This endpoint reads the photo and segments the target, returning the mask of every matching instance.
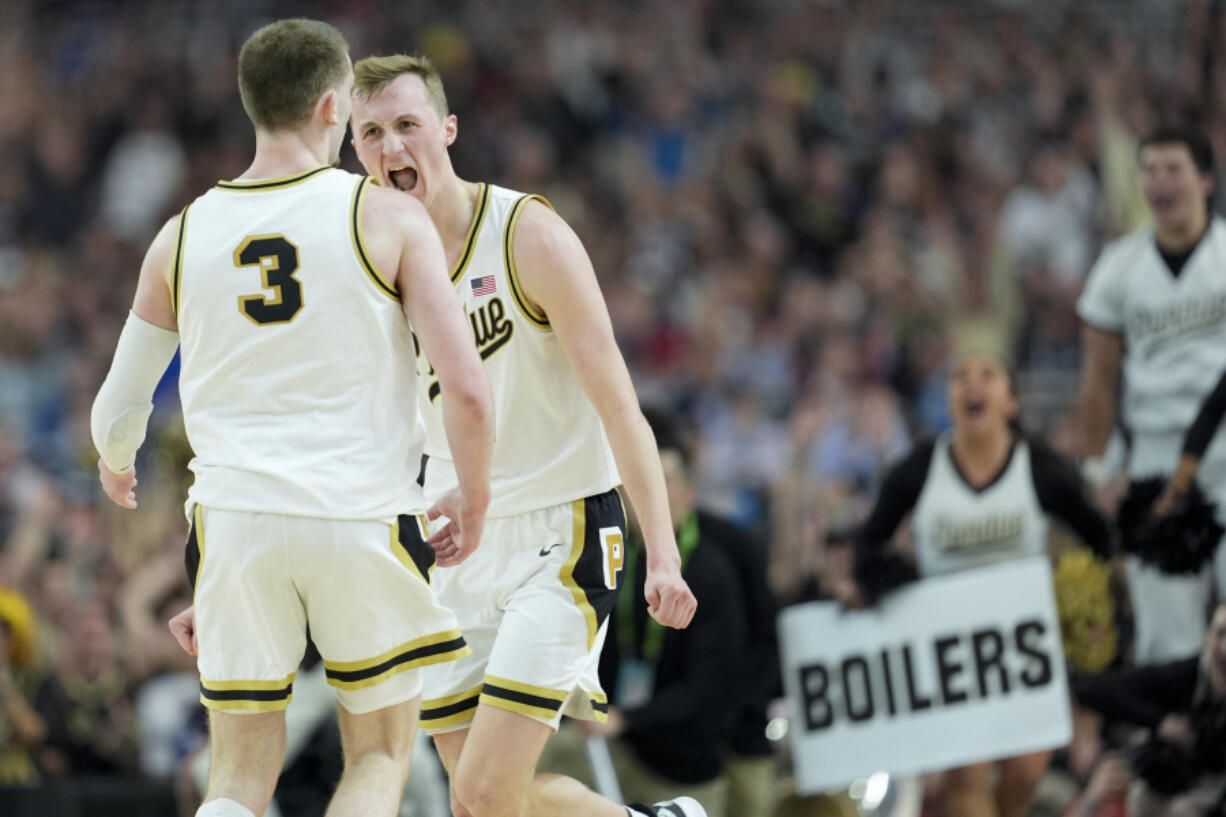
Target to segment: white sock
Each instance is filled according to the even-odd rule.
[[[203,803],[197,811],[195,817],[256,817],[251,811],[238,802],[228,798],[217,798]]]

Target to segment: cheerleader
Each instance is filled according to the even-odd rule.
[[[1108,483],[1111,471],[1104,456],[1118,413],[1130,436],[1127,472],[1133,481],[1168,477],[1176,468],[1188,423],[1213,384],[1211,377],[1226,367],[1226,221],[1212,213],[1215,173],[1212,146],[1202,132],[1164,127],[1144,140],[1139,153],[1142,186],[1153,224],[1107,245],[1091,270],[1076,309],[1084,324],[1080,415],[1083,473],[1096,488]],[[1134,659],[1140,664],[1185,658],[1199,650],[1215,580],[1219,597],[1226,591],[1226,560],[1219,559],[1216,570],[1203,563],[1195,573],[1183,569],[1200,555],[1197,547],[1184,549],[1189,558],[1185,564],[1162,564],[1168,553],[1131,547],[1125,538],[1124,549],[1139,557],[1126,560],[1125,566],[1135,626]],[[1226,434],[1207,448],[1198,479],[1202,492],[1219,505],[1226,504]],[[1136,503],[1142,520],[1157,494],[1152,492],[1149,503]]]
[[[947,395],[953,430],[918,446],[887,474],[876,505],[857,537],[854,577],[842,585],[839,595],[851,607],[873,602],[909,572],[923,578],[1046,553],[1048,516],[1063,522],[1101,558],[1110,556],[1110,530],[1083,487],[1078,471],[1050,448],[1019,433],[1016,424],[1018,401],[1010,375],[1002,361],[991,355],[974,354],[961,358],[951,375]],[[1027,813],[1033,794],[1051,759],[1048,751],[1000,760],[994,788],[991,763],[977,764],[948,772],[944,788],[945,810],[951,815],[1021,817]],[[888,544],[909,512],[914,536],[914,567],[889,551]]]
[[[1202,462],[1226,414],[1226,373],[1202,404],[1196,417],[1184,435],[1176,469],[1168,479],[1155,475],[1132,480],[1118,510],[1122,550],[1136,557],[1150,570],[1157,569],[1161,575],[1189,577],[1203,588],[1226,530],[1218,520],[1218,507],[1206,495],[1198,480]]]

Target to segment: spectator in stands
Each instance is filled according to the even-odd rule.
[[[547,195],[575,226],[594,259],[631,372],[652,398],[693,420],[703,499],[737,516],[770,543],[772,584],[793,600],[830,589],[848,548],[823,548],[827,535],[862,517],[881,481],[861,452],[889,447],[826,441],[860,392],[889,391],[896,406],[889,428],[935,434],[949,425],[944,396],[951,347],[1017,348],[1017,326],[1042,287],[1023,287],[1011,258],[1035,243],[1073,249],[1138,229],[1148,217],[1138,183],[1137,138],[1179,108],[1195,112],[1220,153],[1226,153],[1226,18],[1217,2],[915,2],[632,3],[610,8],[593,0],[537,0],[530,22],[507,0],[473,3],[425,0],[400,4],[331,3],[359,53],[420,48],[435,56],[461,105],[457,168]],[[136,622],[115,596],[166,536],[182,538],[182,519],[170,511],[160,532],[135,531],[98,513],[96,540],[87,555],[67,543],[76,485],[93,483],[84,419],[123,320],[140,258],[131,241],[222,177],[242,173],[248,150],[246,124],[233,96],[236,46],[260,21],[301,11],[301,3],[0,2],[0,342],[0,582],[19,588],[38,609],[41,651],[67,638],[82,595],[122,611],[117,648],[135,689],[162,663],[149,622]],[[1021,406],[1028,427],[1052,437],[1040,418],[1059,417],[1074,396],[1061,377],[1081,349],[1054,326],[1044,328],[1034,361],[1051,371]],[[183,447],[173,371],[159,394],[151,459],[165,467],[143,486],[180,479]],[[1014,191],[1027,190],[1019,215],[1048,216],[1059,202],[1079,204],[1086,172],[1097,185],[1097,213],[1076,206],[1054,233],[1004,230],[1003,205]],[[1073,174],[1049,196],[1038,185],[1040,134],[1068,134]],[[821,438],[844,486],[835,491],[810,455]],[[172,743],[159,739],[148,754],[163,756]],[[967,331],[989,336],[968,345]]]
[[[578,722],[585,734],[613,737],[612,752],[624,799],[651,802],[680,795],[696,798],[711,817],[739,817],[726,810],[728,793],[724,769],[742,707],[741,672],[745,665],[745,608],[742,585],[727,554],[703,525],[695,504],[697,494],[686,453],[675,445],[660,451],[682,563],[682,574],[698,599],[699,611],[686,630],[666,630],[649,619],[641,586],[647,564],[634,528],[626,549],[622,591],[610,620],[600,668],[601,682],[611,697],[607,723]]]
[[[1215,611],[1200,654],[1173,662],[1125,668],[1088,678],[1075,685],[1074,693],[1080,704],[1108,720],[1144,727],[1150,731],[1144,744],[1133,753],[1132,766],[1138,778],[1128,790],[1128,817],[1202,817],[1220,813],[1226,805],[1226,603],[1219,604]]]
[[[1134,775],[1126,759],[1117,753],[1108,753],[1101,757],[1091,773],[1088,783],[1085,788],[1068,806],[1064,812],[1064,817],[1127,817],[1126,802],[1127,793],[1134,780]]]
[[[734,695],[738,707],[733,722],[730,752],[725,764],[725,775],[728,781],[727,814],[732,815],[769,814],[776,802],[775,783],[777,764],[767,733],[769,703],[782,695],[776,627],[777,603],[767,582],[767,548],[752,532],[698,506],[694,495],[687,485],[684,471],[676,476],[683,483],[674,490],[672,497],[694,512],[702,542],[721,551],[727,558],[738,581],[745,612],[745,648],[737,675]],[[682,464],[688,461],[688,438],[662,413],[649,410],[645,412],[655,434],[660,451],[679,458]]]
[[[44,682],[38,692],[35,707],[48,728],[47,743],[41,754],[42,767],[49,775],[111,775],[127,773],[135,767],[137,741],[133,713],[124,678],[117,660],[114,630],[108,611],[100,602],[85,602],[74,609],[70,628],[60,645],[56,675]]]
[[[39,778],[35,755],[47,736],[47,725],[32,706],[36,680],[34,672],[35,644],[33,612],[22,596],[15,591],[0,589],[0,787],[33,785]]]

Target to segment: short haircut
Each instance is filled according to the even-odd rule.
[[[1179,126],[1164,126],[1158,128],[1142,141],[1140,147],[1141,151],[1147,147],[1162,145],[1182,145],[1187,148],[1196,167],[1202,175],[1212,175],[1214,171],[1214,158],[1211,144],[1202,133],[1191,128]]]
[[[348,42],[335,27],[320,21],[297,18],[277,21],[261,28],[249,37],[240,51],[238,70],[240,94],[244,108],[256,128],[268,131],[285,131],[300,128],[309,121],[319,96],[342,85],[349,70]]]
[[[429,101],[441,120],[449,116],[449,109],[441,77],[437,66],[430,58],[423,55],[410,55],[397,54],[388,56],[372,56],[361,60],[354,65],[355,78],[354,93],[367,100],[389,85],[400,76],[407,74],[417,75],[424,83]]]

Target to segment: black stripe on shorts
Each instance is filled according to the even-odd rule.
[[[377,676],[403,664],[417,661],[437,655],[448,653],[465,647],[466,643],[462,636],[457,638],[408,650],[376,665],[363,669],[346,671],[326,669],[326,676],[333,681],[348,683],[359,681]]]
[[[488,695],[512,702],[557,712],[564,702],[558,700],[493,685],[487,682],[483,687],[482,694]]]
[[[467,710],[476,708],[479,701],[479,695],[475,694],[470,697],[448,705],[431,708],[423,708],[420,713],[420,718],[424,721],[437,720],[461,713]]]
[[[277,702],[289,699],[292,692],[292,683],[281,689],[267,690],[245,690],[241,689],[229,690],[212,690],[201,684],[201,693],[204,698],[215,701],[235,701],[239,700],[248,701]]]

